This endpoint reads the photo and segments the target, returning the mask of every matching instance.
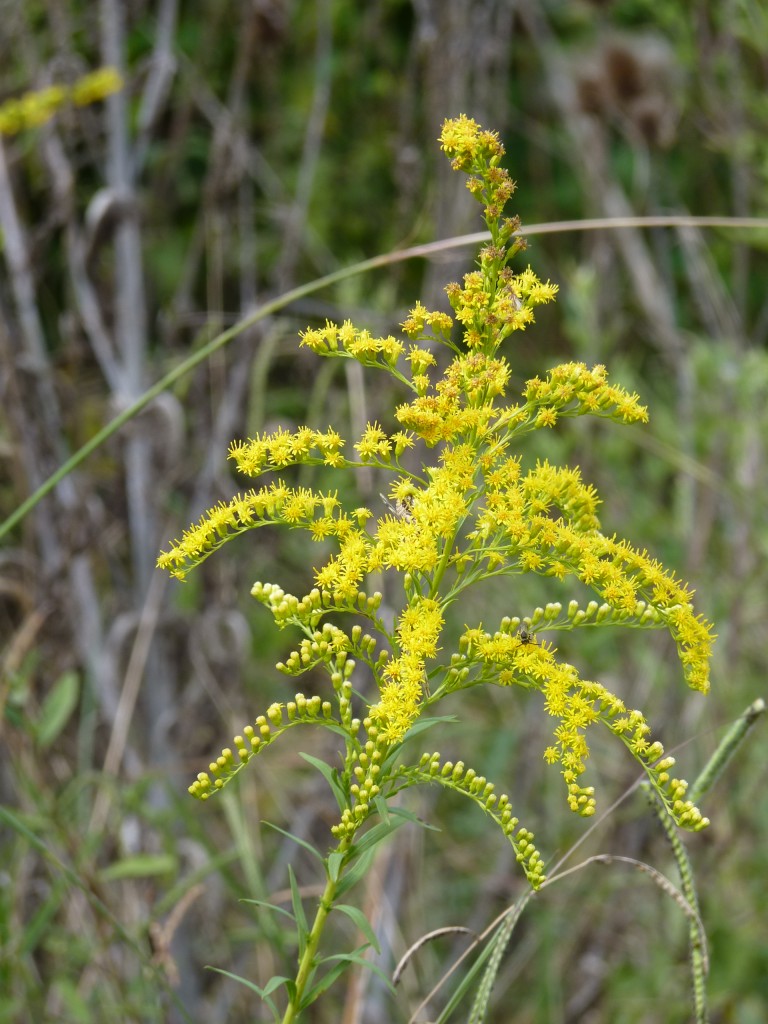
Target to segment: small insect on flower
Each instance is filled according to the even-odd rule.
[[[382,494],[380,492],[380,497],[389,511],[397,518],[410,522],[413,520],[413,517],[410,504],[398,499],[394,504]]]
[[[522,644],[537,644],[535,634],[530,631],[526,626],[521,626],[517,633],[517,634]]]

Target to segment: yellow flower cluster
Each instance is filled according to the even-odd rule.
[[[383,672],[384,680],[379,703],[370,709],[372,717],[381,722],[383,736],[387,742],[393,743],[401,740],[418,716],[426,679],[426,661],[436,656],[438,649],[437,644],[444,621],[439,601],[429,598],[420,598],[415,600],[402,611],[398,622],[397,631],[400,653],[387,662]]]
[[[441,381],[434,394],[417,396],[411,403],[398,406],[394,412],[399,423],[408,430],[419,436],[428,447],[433,447],[442,441],[448,442],[477,431],[483,433],[493,414],[492,406],[464,406]]]
[[[438,391],[456,397],[462,396],[470,406],[484,406],[498,396],[503,396],[511,375],[509,364],[504,358],[494,357],[477,352],[473,352],[465,356],[457,356],[446,370],[443,387],[438,386]]]
[[[543,381],[537,377],[527,382],[524,393],[527,402],[526,409],[538,410],[537,419],[541,418],[543,411],[554,412],[557,416],[587,414],[612,418],[625,423],[648,422],[647,408],[641,405],[637,394],[630,394],[622,387],[608,384],[606,367],[597,364],[590,370],[582,363],[564,363],[551,370]],[[538,425],[553,426],[553,422]]]
[[[234,536],[256,527],[280,523],[290,526],[299,526],[318,531],[319,535],[342,535],[354,528],[352,521],[342,514],[334,514],[340,504],[335,494],[325,494],[305,488],[290,488],[280,480],[267,487],[237,495],[227,503],[221,502],[209,510],[163,553],[157,558],[157,566],[168,571],[174,577],[183,580],[188,572]],[[314,517],[319,508],[324,513],[319,520]]]
[[[454,320],[447,314],[439,311],[429,311],[419,300],[401,325],[404,332],[411,338],[424,337],[427,326],[431,328],[431,336],[445,339],[449,337]]]
[[[339,538],[340,544],[339,554],[331,557],[328,562],[314,573],[317,586],[322,589],[326,589],[343,601],[350,600],[359,590],[368,570],[370,546],[370,539],[364,531],[351,528],[344,536]]]
[[[384,338],[375,338],[366,330],[359,330],[348,320],[339,326],[327,320],[325,328],[315,329],[309,328],[300,334],[302,345],[321,355],[337,355],[355,358],[364,365],[386,368],[393,368],[404,351],[404,345],[391,336]]]
[[[534,321],[533,306],[552,300],[557,290],[556,286],[547,283],[529,297],[527,302],[523,302],[518,291],[516,278],[508,285],[489,291],[487,279],[479,270],[465,274],[462,287],[456,283],[447,286],[446,292],[455,312],[456,320],[464,325],[466,345],[471,349],[484,348],[491,344],[493,351],[511,331],[524,329]],[[491,334],[489,327],[495,328]]]
[[[467,673],[473,666],[479,671],[473,683],[486,680],[506,686],[515,684],[536,689],[542,693],[548,714],[558,720],[554,733],[555,743],[543,751],[547,763],[559,763],[567,786],[569,807],[583,817],[594,815],[596,804],[591,787],[581,787],[577,781],[585,770],[589,749],[585,733],[587,728],[599,722],[622,739],[632,753],[646,768],[652,785],[684,826],[698,831],[709,823],[690,802],[682,801],[688,783],[670,777],[668,770],[675,761],[669,757],[661,761],[664,752],[662,744],[648,740],[650,728],[640,710],[627,713],[623,702],[600,684],[580,678],[575,666],[556,660],[554,648],[512,631],[515,623],[507,619],[498,632],[491,634],[479,627],[467,629],[460,639],[461,658],[453,664],[454,679],[462,689],[467,686]]]
[[[412,436],[405,432],[397,432],[391,436],[386,434],[378,424],[368,423],[360,441],[355,446],[362,463],[369,464],[390,465],[393,453],[397,460],[407,448],[412,448],[414,444]]]
[[[693,612],[690,590],[644,551],[635,550],[627,541],[605,536],[600,532],[596,511],[599,500],[594,488],[583,483],[578,468],[557,468],[544,461],[521,477],[518,461],[505,459],[486,470],[485,501],[469,540],[478,543],[461,557],[491,552],[493,571],[527,571],[563,579],[570,574],[589,587],[611,608],[634,615],[640,601],[641,615],[651,608],[658,612],[658,622],[667,625],[676,642],[689,686],[706,693],[709,686],[709,665],[713,636],[710,624]]]
[[[27,92],[17,99],[10,99],[0,105],[0,134],[13,135],[26,129],[40,126],[50,120],[59,108],[69,100],[80,106],[99,101],[122,88],[123,82],[115,68],[104,67],[86,75],[77,81],[72,86],[54,85],[39,90]]]
[[[470,173],[466,185],[471,194],[483,204],[486,223],[491,231],[493,243],[492,250],[506,243],[520,226],[517,220],[500,220],[504,207],[514,192],[516,187],[505,168],[498,165],[505,151],[496,132],[485,131],[473,120],[463,115],[456,119],[445,120],[439,141],[443,149],[452,159],[452,168]],[[516,243],[511,252],[516,252],[523,243]],[[508,255],[502,255],[501,262],[506,262]]]
[[[228,456],[234,462],[241,473],[250,476],[257,476],[266,471],[277,470],[296,464],[322,464],[334,467],[344,465],[345,461],[340,452],[345,440],[331,427],[325,433],[303,426],[293,433],[280,428],[271,434],[260,435],[246,441],[235,441],[230,445]]]
[[[472,119],[462,114],[458,118],[445,120],[440,137],[441,148],[452,160],[452,165],[455,170],[472,170],[486,163],[498,163],[505,151],[497,132],[484,130]]]

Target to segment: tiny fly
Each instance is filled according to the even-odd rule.
[[[413,517],[410,505],[407,503],[398,499],[394,504],[380,492],[380,497],[389,511],[397,518],[410,522],[412,521]]]

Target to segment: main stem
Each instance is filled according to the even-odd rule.
[[[305,989],[311,977],[315,964],[315,958],[327,918],[332,909],[333,905],[341,880],[341,872],[335,881],[328,877],[304,951],[301,957],[295,983],[295,995],[286,1009],[283,1019],[282,1024],[289,1024],[297,1020]]]

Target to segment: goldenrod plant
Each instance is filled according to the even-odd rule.
[[[323,961],[319,945],[328,916],[364,869],[375,846],[413,816],[396,797],[411,786],[432,782],[472,800],[507,837],[532,891],[542,886],[546,871],[532,832],[481,770],[416,747],[443,700],[476,686],[521,687],[542,701],[555,726],[542,760],[560,768],[569,807],[584,818],[596,813],[594,787],[584,784],[590,727],[603,726],[624,744],[641,768],[660,807],[681,828],[697,832],[709,823],[686,794],[687,783],[673,774],[674,759],[650,733],[645,715],[559,657],[556,645],[538,634],[601,627],[667,630],[674,640],[688,686],[708,691],[712,625],[693,610],[691,590],[645,551],[600,528],[598,495],[575,468],[540,461],[526,467],[518,446],[521,437],[570,417],[590,415],[625,423],[643,423],[649,417],[637,396],[610,382],[605,367],[566,362],[525,383],[520,394],[511,395],[512,368],[500,349],[511,336],[532,326],[536,307],[554,300],[558,287],[541,281],[530,267],[513,271],[511,260],[525,248],[517,219],[503,216],[515,185],[501,163],[504,150],[498,136],[464,115],[445,121],[439,143],[482,206],[490,241],[480,250],[476,268],[446,289],[453,315],[416,305],[402,325],[404,338],[374,336],[348,322],[303,331],[301,343],[321,357],[354,359],[394,377],[408,397],[394,409],[395,432],[370,422],[349,456],[335,428],[282,430],[231,444],[229,456],[241,474],[254,478],[302,465],[327,467],[328,490],[298,487],[279,477],[211,509],[158,558],[158,565],[180,580],[226,542],[249,530],[272,524],[307,530],[322,552],[308,594],[294,597],[275,583],[256,581],[250,593],[271,613],[278,628],[300,630],[301,642],[276,668],[291,678],[319,668],[329,679],[325,696],[296,695],[268,707],[191,783],[190,794],[204,801],[213,796],[286,731],[302,725],[326,726],[341,738],[339,764],[317,763],[340,805],[324,859],[325,887],[312,925],[305,920],[297,890],[293,901],[300,959],[294,980],[274,979],[259,990],[279,1020],[274,994],[285,984],[284,1023],[295,1020],[361,952]],[[457,637],[446,628],[447,609],[461,600],[462,615],[471,615],[467,593],[486,579],[510,577],[507,614],[489,628],[471,621]],[[333,484],[334,472],[374,468],[388,477],[384,512],[344,507]],[[519,609],[513,579],[527,573],[553,578],[558,594],[571,582],[577,595],[590,590],[594,599]],[[394,622],[388,621],[373,582],[384,574],[403,588]],[[363,682],[372,678],[373,700],[362,697]]]

